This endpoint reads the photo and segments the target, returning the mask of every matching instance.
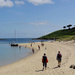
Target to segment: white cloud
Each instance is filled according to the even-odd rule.
[[[21,5],[19,4],[25,4],[24,1],[15,1],[15,4]]]
[[[35,22],[29,23],[36,26],[40,26],[43,25],[41,26],[46,25],[50,24],[46,21],[43,21],[39,22]]]
[[[12,7],[14,5],[12,1],[10,0],[0,0],[0,7],[6,7],[4,6],[8,7]]]
[[[55,3],[51,0],[29,0],[27,1],[35,5],[46,4],[51,4]]]

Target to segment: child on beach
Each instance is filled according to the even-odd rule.
[[[61,55],[60,51],[58,51],[57,58],[58,63],[58,67],[62,66],[61,65],[61,63],[62,53]]]
[[[44,66],[46,71],[48,60],[46,54],[44,52],[44,56],[42,57],[43,69],[44,71]]]

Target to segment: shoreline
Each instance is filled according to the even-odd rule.
[[[31,48],[30,43],[18,44],[25,47],[26,44],[28,49],[29,47],[31,50],[33,46],[34,48],[34,49],[38,52],[32,55],[33,56],[29,56],[25,58],[14,63],[10,64],[6,66],[0,67],[0,75],[22,75],[20,74],[25,75],[25,74],[30,75],[36,75],[40,74],[41,75],[41,74],[46,75],[46,74],[51,75],[49,74],[54,75],[75,75],[75,71],[74,70],[69,68],[69,66],[75,63],[75,59],[73,59],[74,55],[75,43],[72,42],[74,41],[65,42],[60,41],[62,42],[60,42],[56,41],[51,42],[51,41],[44,42],[45,45],[43,46],[41,46],[41,42],[35,42],[35,44],[33,43]],[[46,53],[49,61],[48,64],[48,69],[46,71],[42,71],[42,66],[43,68],[42,63],[42,57],[44,53]],[[56,57],[57,53],[57,51],[61,50],[59,51],[61,51],[63,57],[62,59],[62,63],[61,68],[58,68],[54,69],[57,65]],[[38,50],[38,43],[41,47],[39,51]],[[45,51],[45,47],[47,48]]]
[[[3,66],[0,66],[0,68],[4,67],[17,63],[30,57],[34,54],[32,53],[33,52],[29,52],[27,56],[23,58],[11,63]],[[19,43],[18,46],[20,46],[25,47],[24,45],[28,44],[32,44],[30,43]],[[27,48],[31,50],[33,49],[30,47],[26,47]],[[37,52],[36,50],[35,53],[33,53],[36,54]]]
[[[16,62],[27,57],[32,55],[31,51],[32,52],[30,49],[27,49],[23,47],[19,48],[18,46],[16,47],[11,47],[10,44],[1,44],[0,47],[1,51],[0,49],[1,52],[0,55],[1,53],[0,57],[1,55],[0,60],[0,67],[2,67]],[[4,53],[3,54],[3,52],[4,52]]]

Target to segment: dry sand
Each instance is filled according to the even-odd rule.
[[[31,45],[30,43],[20,44],[18,45],[25,46],[23,47],[28,46],[26,47],[31,49],[33,46],[36,52],[37,51],[34,55],[33,53],[33,55],[21,60],[9,65],[2,67],[0,67],[0,75],[75,75],[75,69],[70,68],[69,69],[70,65],[75,64],[75,43],[72,42],[74,41],[64,42],[60,42],[56,41],[52,42],[48,41],[49,42],[44,42],[44,47],[43,45],[42,47],[40,42],[36,43],[34,43],[33,42],[32,47],[29,45]],[[42,71],[43,66],[42,65],[42,57],[44,53],[46,53],[49,63],[48,61],[48,66],[47,70]],[[58,51],[61,51],[62,55],[62,60],[61,67],[59,68],[57,68],[58,63],[57,62],[56,58]],[[38,50],[38,45],[40,45],[40,50]],[[46,46],[46,51],[45,49]]]

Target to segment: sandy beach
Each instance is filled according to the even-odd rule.
[[[52,41],[46,41],[48,42],[44,42],[44,46],[41,46],[41,42],[33,43],[32,42],[32,46],[31,48],[31,43],[18,44],[21,46],[24,46],[25,48],[25,46],[30,49],[35,48],[33,49],[37,52],[35,53],[31,56],[29,56],[21,60],[14,63],[10,64],[6,66],[0,67],[0,75],[75,75],[75,69],[70,68],[69,69],[70,65],[74,64],[75,66],[75,57],[74,59],[75,55],[75,43],[72,42],[74,41],[67,41],[69,42],[62,41],[60,42],[56,41],[50,42]],[[45,52],[48,58],[48,62],[49,60],[47,67],[47,69],[43,71],[42,70],[43,66],[42,65],[42,57]],[[56,59],[56,58],[58,51],[60,51],[62,55],[62,60],[61,67],[59,68],[57,68],[58,63]],[[40,50],[38,50],[38,45],[40,45]]]

